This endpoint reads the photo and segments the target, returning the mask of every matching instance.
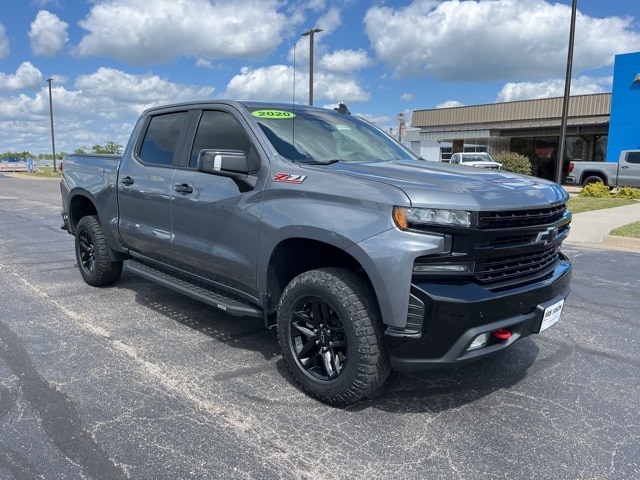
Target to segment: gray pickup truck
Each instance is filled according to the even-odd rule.
[[[568,184],[575,184],[584,186],[593,183],[601,182],[610,187],[620,186],[633,187],[640,187],[640,150],[623,150],[620,154],[618,162],[596,162],[574,161],[570,162],[568,175],[564,181]]]
[[[210,101],[167,106],[148,110],[140,117],[122,156],[69,155],[65,158],[61,185],[64,228],[74,235],[78,266],[85,282],[96,287],[116,283],[125,264],[130,271],[239,317],[260,317],[267,327],[276,327],[285,362],[303,390],[332,405],[346,405],[373,394],[383,385],[392,369],[408,371],[458,365],[504,350],[523,337],[544,331],[558,320],[570,288],[571,263],[560,248],[569,231],[571,216],[565,205],[569,195],[558,185],[535,178],[482,169],[469,169],[423,161],[379,129],[345,110],[254,102]]]

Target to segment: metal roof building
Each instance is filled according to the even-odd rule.
[[[487,151],[492,154],[507,150],[518,152],[530,158],[534,175],[552,179],[560,135],[563,97],[543,99],[414,111],[411,124],[414,130],[407,131],[405,141],[410,142],[413,151],[420,151],[423,144],[432,145],[429,160],[447,160],[452,153],[467,151]],[[565,155],[566,163],[570,160],[604,160],[608,133],[611,107],[611,93],[572,96],[569,101],[566,144],[567,151]]]

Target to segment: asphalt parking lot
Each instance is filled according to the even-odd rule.
[[[541,335],[525,339],[500,355],[458,369],[410,374],[394,373],[380,397],[343,409],[331,408],[301,393],[290,377],[280,355],[275,333],[264,329],[260,321],[233,317],[126,273],[113,287],[96,289],[84,284],[76,267],[71,236],[60,229],[58,182],[0,176],[0,478],[157,478],[410,479],[493,478],[516,479],[640,479],[640,323],[637,304],[640,287],[640,253],[571,247],[565,249],[575,262],[573,289],[559,323]]]

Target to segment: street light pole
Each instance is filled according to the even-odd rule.
[[[572,7],[569,39],[567,65],[566,72],[564,95],[562,112],[561,129],[560,135],[555,178],[556,183],[560,184],[562,180],[563,167],[565,152],[566,136],[568,116],[568,109],[570,97],[570,92],[572,69],[573,49],[574,45],[575,27],[577,0],[572,0]]]
[[[48,86],[49,98],[50,114],[51,136],[52,145],[53,159],[53,172],[57,172],[56,161],[55,145],[54,128],[53,118],[52,95],[52,91],[51,86],[52,78],[47,78]]]
[[[309,72],[309,105],[312,106],[313,104],[313,75],[314,53],[314,34],[317,33],[322,32],[322,29],[315,28],[307,31],[301,34],[301,36],[309,36],[310,40],[310,49]]]

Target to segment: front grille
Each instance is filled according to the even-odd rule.
[[[499,257],[476,263],[475,276],[481,283],[487,283],[500,282],[534,274],[542,271],[555,262],[558,257],[558,249],[554,246],[541,251],[527,254]]]
[[[558,206],[527,210],[496,211],[488,212],[481,212],[479,216],[479,228],[484,229],[500,229],[551,224],[563,218],[566,212],[566,207],[564,204]]]
[[[484,242],[477,242],[475,245],[476,248],[502,248],[522,245],[526,245],[532,243],[536,235],[535,233],[529,233],[525,234],[505,235],[493,237],[491,239]]]
[[[415,260],[415,264],[473,265],[473,273],[465,279],[487,286],[505,288],[534,281],[547,274],[560,258],[560,246],[569,233],[571,216],[565,204],[529,209],[477,212],[478,226],[474,228],[458,228],[442,232],[451,236],[451,250],[445,254],[420,257]],[[422,273],[427,269],[420,269],[416,276],[422,279],[428,277],[448,282],[465,280],[443,268],[443,274],[433,273],[428,274]]]

